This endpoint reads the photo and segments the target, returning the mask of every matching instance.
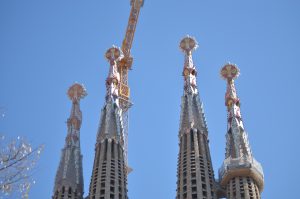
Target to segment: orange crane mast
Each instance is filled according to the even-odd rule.
[[[140,10],[144,3],[144,0],[130,0],[131,9],[124,40],[121,48],[124,56],[118,63],[118,71],[120,75],[119,93],[120,101],[120,105],[122,110],[122,114],[124,131],[123,140],[124,138],[124,145],[125,159],[127,167],[128,173],[132,170],[128,166],[128,158],[127,153],[128,149],[128,110],[132,104],[130,101],[130,89],[128,83],[128,70],[130,70],[133,62],[133,58],[130,53],[133,41],[137,23],[138,21]]]

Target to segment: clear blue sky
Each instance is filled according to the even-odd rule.
[[[236,83],[237,91],[242,103],[241,109],[245,127],[249,135],[251,146],[256,159],[262,163],[265,174],[265,188],[262,197],[268,199],[296,198],[299,193],[298,189],[300,174],[299,142],[300,138],[299,124],[300,102],[299,86],[300,28],[300,2],[296,0],[208,1],[191,0],[185,1],[163,0],[146,0],[140,16],[132,51],[134,63],[130,78],[133,106],[130,111],[129,148],[129,163],[134,170],[129,176],[129,198],[134,199],[174,199],[176,186],[176,169],[178,149],[178,135],[180,111],[180,98],[183,92],[182,70],[183,66],[183,56],[178,47],[180,39],[187,34],[195,36],[201,46],[194,54],[194,61],[198,70],[198,86],[208,122],[211,153],[216,177],[218,169],[224,160],[226,124],[226,110],[224,104],[225,82],[220,79],[219,70],[228,61],[236,63],[242,72]],[[89,95],[80,102],[83,115],[83,124],[81,130],[81,140],[86,195],[88,191],[94,155],[94,146],[101,109],[104,103],[105,89],[104,82],[108,72],[108,64],[104,58],[105,51],[114,44],[120,46],[124,35],[130,9],[129,0],[91,1],[67,0],[62,1],[54,0],[49,1],[31,0],[22,1],[12,0],[1,0],[0,8],[0,107],[4,107],[5,117],[0,119],[0,132],[9,137],[24,136],[35,145],[45,143],[45,150],[41,158],[35,178],[37,183],[30,192],[30,199],[51,198],[56,172],[67,131],[65,122],[69,115],[71,103],[66,94],[68,87],[76,81],[85,84]]]

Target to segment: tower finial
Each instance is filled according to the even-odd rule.
[[[73,128],[79,131],[81,125],[82,119],[82,114],[81,112],[79,103],[81,99],[83,99],[87,94],[87,92],[85,88],[82,84],[76,83],[75,83],[68,89],[67,94],[68,96],[72,102],[72,106],[70,116],[67,121],[69,129],[68,133],[73,134],[71,126],[75,127]],[[77,137],[79,136],[77,135],[76,135]]]
[[[189,54],[190,53],[198,48],[198,44],[195,38],[188,35],[186,36],[181,40],[180,44],[180,48],[185,54]]]
[[[117,62],[121,60],[123,58],[123,54],[121,50],[118,47],[114,46],[113,46],[106,51],[105,55],[106,59],[110,62],[110,67],[108,76],[106,80],[106,85],[107,89],[106,100],[113,99],[116,103],[116,99],[119,95],[118,88],[118,86],[120,82],[120,75],[118,71],[117,64]]]
[[[224,65],[220,72],[221,76],[223,79],[227,80],[227,89],[225,97],[225,104],[229,110],[233,103],[239,106],[239,99],[237,96],[237,95],[234,83],[234,79],[235,79],[239,76],[240,72],[239,68],[234,64],[228,63]],[[238,115],[240,118],[240,114],[238,111]]]
[[[221,72],[220,72],[223,79],[228,79],[226,80],[230,81],[237,78],[239,76],[240,72],[239,68],[236,65],[229,62],[221,69]]]
[[[196,94],[198,93],[197,89],[197,85],[196,80],[197,72],[195,67],[193,63],[192,53],[198,46],[196,39],[188,35],[182,39],[180,43],[180,48],[185,54],[185,60],[183,72],[184,79],[185,83],[184,88],[186,94]]]
[[[81,98],[82,100],[87,94],[85,87],[82,84],[76,83],[72,85],[69,89],[67,93],[68,97],[74,102],[75,101],[79,102]]]
[[[85,87],[81,84],[77,83],[75,83],[68,89],[67,94],[70,100],[72,100],[74,102],[79,102],[81,98],[82,100],[87,94]]]
[[[122,57],[123,59],[123,54],[121,50],[116,46],[113,45],[113,46],[106,51],[105,56],[108,61],[117,61],[121,59]]]

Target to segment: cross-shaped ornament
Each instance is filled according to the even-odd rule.
[[[229,80],[236,79],[239,75],[240,74],[239,70],[236,65],[232,64],[226,64],[221,70],[221,74],[222,78]]]
[[[197,47],[197,43],[195,39],[189,36],[188,36],[184,38],[183,38],[180,43],[180,46],[181,50],[187,53],[192,51],[196,49]]]
[[[120,59],[121,53],[120,49],[114,46],[112,48],[108,49],[105,55],[108,60],[110,61],[114,61],[118,59],[119,57]]]

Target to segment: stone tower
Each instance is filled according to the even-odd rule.
[[[72,102],[71,114],[67,121],[68,132],[65,141],[65,145],[63,149],[58,169],[56,175],[54,190],[53,194],[52,199],[83,199],[83,194],[84,188],[82,168],[82,157],[80,147],[80,129],[82,121],[82,115],[79,103],[81,99],[87,95],[85,88],[81,84],[76,83],[70,87],[67,93],[69,98]]]
[[[219,171],[219,177],[221,186],[226,190],[226,199],[261,199],[260,193],[263,191],[264,178],[261,165],[255,160],[252,154],[249,143],[247,134],[244,128],[240,110],[240,101],[235,90],[234,79],[238,77],[239,73],[239,70],[236,65],[230,64],[226,64],[221,70],[221,75],[227,82],[227,90],[225,96],[225,104],[227,107],[227,121],[226,148],[225,159],[221,168]]]
[[[102,110],[95,148],[95,155],[93,168],[89,191],[89,199],[127,199],[127,168],[125,164],[124,151],[124,141],[123,134],[124,128],[122,118],[122,110],[119,103],[119,91],[118,91],[120,80],[120,75],[117,69],[117,63],[123,56],[122,51],[118,48],[113,46],[112,48],[108,49],[105,55],[110,64],[110,67],[108,77],[106,81],[106,101]]]
[[[197,72],[192,60],[192,53],[197,47],[197,43],[194,38],[187,36],[180,41],[180,49],[185,53],[185,60],[183,72],[184,82],[184,93],[182,97],[181,104],[180,129],[179,130],[179,146],[180,148],[178,157],[177,180],[177,194],[176,199],[217,199],[214,176],[209,148],[208,131],[206,123],[202,104],[199,97],[196,80]]]

